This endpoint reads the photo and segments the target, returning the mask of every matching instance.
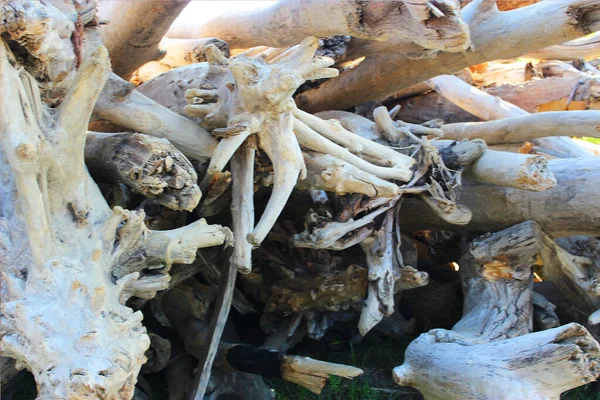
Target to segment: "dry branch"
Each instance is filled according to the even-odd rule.
[[[444,134],[444,139],[459,140],[464,139],[471,140],[477,138],[484,139],[488,145],[495,144],[520,143],[542,137],[557,136],[600,137],[600,111],[554,111],[502,119],[495,121],[448,124],[441,127]]]
[[[161,204],[172,209],[186,210],[191,211],[197,206],[201,196],[200,190],[197,184],[197,175],[190,162],[166,140],[140,134],[111,134],[90,132],[87,136],[85,164],[97,180],[104,182],[123,182],[136,192],[144,195],[149,198],[155,198]]]
[[[208,132],[189,119],[169,110],[146,97],[135,89],[134,85],[125,81],[112,73],[94,108],[94,113],[100,118],[105,119],[115,124],[134,131],[148,134],[156,137],[169,139],[176,147],[192,160],[205,160],[211,157],[215,150],[217,142]]]
[[[472,114],[485,120],[515,117],[529,115],[526,111],[516,106],[497,97],[491,95],[471,86],[457,77],[449,75],[443,75],[432,79],[428,82],[437,92],[456,105],[464,109]],[[566,137],[547,137],[549,138],[534,139],[533,142],[541,147],[556,153],[569,157],[588,157],[592,155]]]

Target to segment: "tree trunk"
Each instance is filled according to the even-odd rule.
[[[585,328],[577,323],[531,334],[533,326],[532,264],[541,247],[541,232],[535,223],[528,221],[502,231],[475,239],[459,262],[465,298],[463,317],[450,331],[436,329],[422,335],[409,345],[403,365],[395,368],[393,374],[397,384],[417,387],[427,399],[512,399],[516,397],[532,399],[558,399],[561,393],[596,379],[600,374],[597,362],[600,355],[600,346]]]
[[[339,78],[322,84],[318,88],[312,89],[298,95],[296,101],[299,107],[310,112],[334,109],[347,109],[372,99],[381,100],[406,87],[444,73],[452,73],[469,66],[496,59],[514,57],[533,50],[568,41],[600,29],[599,20],[595,13],[597,6],[592,0],[566,0],[538,3],[522,9],[503,12],[499,12],[494,1],[480,0],[467,6],[461,12],[464,20],[470,25],[471,50],[459,53],[440,53],[434,58],[412,60],[402,56],[389,55],[365,59],[356,67],[341,74]],[[511,29],[511,25],[520,29]],[[543,35],[539,29],[543,26]]]
[[[171,231],[150,231],[144,226],[144,211],[110,210],[83,163],[87,124],[110,68],[106,49],[100,44],[94,27],[84,27],[82,48],[75,49],[68,38],[62,55],[53,46],[64,44],[54,30],[65,26],[49,24],[30,34],[24,48],[40,41],[47,42],[38,53],[30,53],[33,63],[53,62],[63,70],[52,70],[62,77],[73,75],[68,91],[58,106],[51,111],[46,102],[48,93],[37,86],[45,87],[17,63],[6,42],[20,41],[21,31],[10,31],[11,26],[28,26],[37,13],[6,14],[15,19],[1,28],[5,30],[0,47],[0,86],[3,90],[0,125],[0,176],[3,183],[3,222],[0,226],[3,280],[2,344],[3,354],[16,359],[19,367],[26,367],[34,374],[38,387],[38,398],[47,399],[95,396],[103,399],[130,399],[150,341],[141,323],[142,315],[125,306],[126,299],[139,294],[146,297],[165,287],[171,262],[188,263],[194,259],[198,247],[217,245],[231,238],[229,230],[200,221],[186,227]],[[38,14],[58,16],[63,14],[51,4],[36,4]],[[80,50],[81,64],[76,72],[74,63],[67,62]],[[148,268],[163,268],[151,274],[146,274]],[[18,3],[9,3],[10,8],[20,9]],[[72,32],[77,28],[72,23],[66,25]]]
[[[440,229],[479,232],[505,228],[526,220],[534,220],[547,232],[555,237],[578,235],[589,235],[594,236],[600,234],[600,211],[590,199],[598,198],[597,187],[600,183],[600,159],[558,159],[548,161],[548,168],[556,178],[557,184],[554,188],[538,193],[486,184],[472,178],[468,174],[464,176],[460,202],[472,210],[472,218],[468,224],[460,226],[449,224],[434,216],[427,206],[416,200],[408,199],[404,202],[401,215],[403,226],[407,229]],[[415,215],[420,215],[418,220],[410,217]]]

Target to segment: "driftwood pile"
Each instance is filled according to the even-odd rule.
[[[150,399],[144,375],[159,373],[167,379],[169,399],[216,399],[227,393],[241,399],[273,398],[262,377],[285,379],[319,394],[331,375],[352,378],[364,372],[358,368],[294,355],[293,346],[306,337],[320,339],[338,322],[354,321],[358,337],[394,320],[394,331],[407,331],[416,325],[401,316],[414,317],[423,332],[409,347],[392,375],[399,385],[416,387],[426,399],[558,399],[563,392],[596,380],[600,374],[600,283],[600,161],[596,147],[570,137],[600,137],[600,37],[600,4],[595,0],[473,0],[372,0],[284,0],[253,12],[223,15],[199,26],[173,23],[190,0],[0,0],[0,230],[2,383],[8,396],[18,370],[27,369],[35,377],[38,399]],[[255,315],[266,338],[262,345],[244,343],[229,314],[232,307],[237,315]],[[442,315],[456,297],[446,288],[460,283],[464,297],[461,320]]]

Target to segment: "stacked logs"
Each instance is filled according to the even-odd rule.
[[[397,384],[416,387],[428,399],[548,399],[600,377],[600,350],[594,325],[600,322],[600,290],[597,283],[600,212],[596,203],[600,165],[594,154],[568,137],[600,137],[595,36],[577,39],[600,28],[599,7],[593,0],[530,2],[476,0],[462,8],[457,0],[340,1],[310,2],[286,0],[253,12],[223,15],[196,27],[173,23],[189,1],[100,1],[49,1],[7,0],[0,4],[0,179],[0,230],[2,383],[18,382],[17,369],[28,369],[36,379],[38,398],[141,399],[151,396],[150,373],[166,378],[170,399],[201,399],[230,394],[249,399],[274,397],[262,378],[284,379],[319,394],[332,374],[351,379],[363,373],[360,368],[294,355],[294,346],[304,338],[322,339],[332,327],[350,321],[361,338],[393,322],[395,331],[430,328],[408,346],[403,364],[392,371]],[[459,285],[463,293],[462,318],[430,319],[433,303],[444,307],[461,301],[455,290]],[[263,333],[253,341],[235,323],[239,316],[254,316]],[[522,55],[533,61],[492,61]],[[537,61],[560,52],[562,61]],[[568,61],[571,49],[582,60]]]

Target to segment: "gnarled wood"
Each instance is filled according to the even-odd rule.
[[[156,291],[165,288],[169,280],[168,271],[172,262],[189,262],[195,258],[197,248],[222,243],[230,237],[229,229],[208,225],[203,221],[172,231],[150,231],[144,226],[144,211],[129,212],[117,207],[111,211],[86,169],[84,155],[87,126],[94,106],[110,70],[108,55],[92,26],[60,25],[72,34],[77,28],[83,42],[73,42],[71,52],[81,57],[79,68],[71,62],[69,52],[61,53],[49,45],[27,55],[45,61],[57,57],[55,66],[62,66],[62,71],[53,70],[62,78],[75,75],[62,83],[68,89],[63,99],[50,98],[39,88],[52,86],[53,82],[38,81],[20,66],[9,45],[13,27],[3,18],[0,48],[0,86],[3,92],[0,107],[0,179],[3,188],[2,217],[0,224],[0,265],[2,272],[2,309],[1,333],[3,355],[17,359],[18,368],[28,368],[35,375],[40,399],[71,398],[128,399],[133,396],[135,382],[149,344],[141,314],[124,305],[130,296],[152,297]],[[68,18],[88,22],[94,18],[78,17],[75,3],[59,3],[61,12],[49,3],[28,3],[28,13],[9,15],[23,19],[26,26],[42,15],[47,28],[60,24],[62,9]],[[30,44],[50,39],[47,31],[40,29],[30,35]],[[19,3],[8,3],[7,8],[20,9]],[[80,11],[88,13],[87,5],[83,4]]]
[[[594,380],[600,375],[598,364],[600,346],[582,325],[572,324],[531,334],[533,323],[532,265],[542,246],[540,239],[541,233],[537,224],[528,221],[502,231],[475,239],[460,260],[461,276],[465,298],[463,317],[450,331],[436,329],[420,336],[407,348],[404,365],[394,368],[393,374],[397,384],[417,387],[427,399],[511,399],[518,397],[533,399],[558,399],[562,392]]]
[[[86,139],[86,165],[97,180],[104,182],[122,182],[126,184],[136,192],[148,197],[157,199],[158,203],[172,209],[191,211],[197,206],[201,196],[200,190],[197,184],[197,175],[190,162],[166,140],[140,134],[131,134],[127,133],[111,134],[89,132]]]

